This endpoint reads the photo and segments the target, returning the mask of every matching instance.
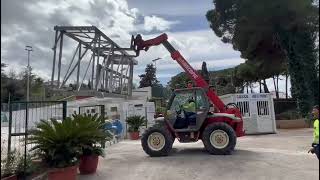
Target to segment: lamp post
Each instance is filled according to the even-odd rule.
[[[160,60],[162,58],[159,57],[157,58],[152,60],[153,63],[154,61],[155,65],[155,70],[156,68],[156,61]]]
[[[27,64],[28,62],[27,69],[27,101],[29,101],[29,94],[30,92],[29,93],[30,86],[29,88],[30,84],[30,52],[33,51],[32,48],[32,46],[26,46],[25,50],[28,52],[28,57]]]

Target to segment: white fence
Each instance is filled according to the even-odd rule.
[[[220,97],[225,104],[232,103],[236,103],[239,108],[243,117],[244,123],[244,128],[247,134],[271,133],[276,133],[276,126],[274,108],[273,98],[271,93],[257,93],[253,94],[230,94],[224,95]]]

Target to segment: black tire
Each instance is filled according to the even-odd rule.
[[[149,156],[154,157],[167,156],[169,153],[171,151],[174,139],[169,131],[165,128],[161,127],[162,128],[156,127],[149,127],[143,134],[141,140],[141,142],[143,149]],[[160,150],[156,151],[152,150],[148,145],[148,138],[150,134],[155,133],[153,132],[158,132],[162,134],[163,135],[165,139],[165,143],[164,147]]]
[[[227,124],[228,123],[219,122],[218,123],[214,123],[209,125],[204,129],[203,133],[202,140],[206,149],[210,154],[217,155],[230,155],[234,149],[236,144],[236,140],[237,138],[235,132],[232,127]],[[216,130],[221,130],[228,134],[229,140],[229,142],[226,147],[220,149],[215,147],[211,144],[210,137],[211,133]]]

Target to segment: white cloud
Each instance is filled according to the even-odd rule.
[[[169,40],[173,46],[177,49],[194,68],[199,69],[203,61],[206,61],[208,68],[215,69],[220,69],[224,67],[231,66],[235,66],[245,61],[240,58],[240,53],[233,50],[231,45],[222,43],[220,39],[217,38],[211,30],[203,30],[201,31],[177,32],[173,33],[167,32]],[[139,57],[137,59],[139,63],[139,67],[135,67],[138,71],[142,70],[142,72],[147,64],[152,62],[151,60],[159,57],[163,58],[157,62],[157,71],[158,75],[162,75],[162,73],[167,73],[169,70],[173,72],[171,74],[177,73],[182,71],[181,67],[171,58],[169,52],[162,46],[158,46],[156,47],[152,47],[146,52],[141,52]],[[153,35],[143,36],[144,39],[153,38],[160,34]]]
[[[154,16],[145,16],[144,19],[144,29],[147,31],[157,30],[161,31],[168,30],[170,27],[172,25],[178,22],[174,22],[166,21],[165,19],[152,15]]]
[[[53,29],[55,25],[93,25],[97,27],[119,45],[127,47],[130,43],[131,33],[134,31],[143,31],[144,23],[144,17],[137,8],[129,8],[126,0],[71,0],[65,1],[35,0],[31,3],[20,2],[20,0],[5,0],[1,2],[1,22],[2,26],[1,31],[1,59],[10,66],[18,64],[17,69],[22,68],[26,63],[26,55],[24,52],[24,46],[29,45],[33,46],[32,58],[31,60],[32,66],[35,72],[41,70],[48,73],[43,77],[47,77],[51,75],[52,57],[52,49],[54,38],[54,31]],[[72,52],[75,48],[74,45],[67,42],[67,38],[64,39],[64,55],[62,63],[67,66],[67,61],[71,60]],[[159,29],[168,28],[171,23],[160,17],[157,18],[161,20],[162,25],[156,28]],[[23,13],[15,13],[17,12],[25,12]]]

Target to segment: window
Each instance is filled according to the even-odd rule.
[[[196,93],[196,108],[198,109],[202,109],[208,107],[208,103],[205,98],[206,95],[200,90],[197,90]]]
[[[185,91],[187,92],[182,92],[176,93],[176,94],[173,100],[171,105],[170,110],[180,110],[180,106],[188,102],[189,99],[193,98],[193,94],[192,91]]]
[[[97,111],[95,109],[91,109],[91,113],[95,113]]]
[[[261,116],[268,116],[269,114],[268,101],[257,101],[257,105],[258,115]]]
[[[111,107],[110,110],[112,112],[117,112],[117,107]]]
[[[246,117],[250,117],[250,111],[249,102],[247,101],[240,101],[242,102],[237,102],[237,106],[238,106],[242,115],[242,116]]]

